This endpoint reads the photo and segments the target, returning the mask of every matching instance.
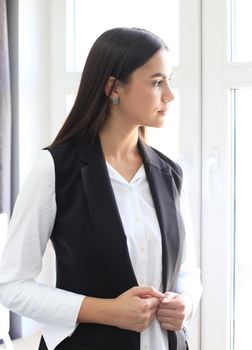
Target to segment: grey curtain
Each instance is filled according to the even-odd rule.
[[[10,85],[9,55],[8,41],[7,20],[6,0],[0,0],[0,213],[6,213],[10,216],[10,207],[11,163],[11,108]]]

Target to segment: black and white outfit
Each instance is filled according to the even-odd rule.
[[[195,261],[192,234],[185,201],[181,192],[182,182],[182,173],[180,167],[162,154],[139,140],[138,147],[144,163],[129,183],[104,159],[99,136],[91,140],[86,140],[79,143],[70,143],[53,146],[41,152],[17,199],[10,225],[8,241],[2,259],[0,270],[0,300],[7,307],[16,312],[45,324],[39,350],[119,350],[186,350],[186,342],[184,332],[172,332],[161,329],[158,321],[154,320],[144,332],[140,333],[125,330],[115,327],[97,324],[77,324],[77,317],[84,297],[114,298],[134,286],[141,285],[151,285],[161,291],[188,292],[192,297],[195,310],[201,294],[200,274]],[[35,279],[41,270],[43,253],[50,238],[56,253],[57,280],[55,288],[39,284]]]

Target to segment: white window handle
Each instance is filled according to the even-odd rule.
[[[219,155],[218,157],[218,152],[217,150],[213,152],[215,154],[213,154],[207,159],[205,169],[205,197],[209,199],[212,196],[213,192],[213,186],[211,185],[213,181],[212,176],[217,173],[218,169],[218,163]]]

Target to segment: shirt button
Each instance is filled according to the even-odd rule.
[[[143,253],[145,252],[145,251],[144,247],[142,246],[140,250],[142,254]]]
[[[144,346],[144,350],[147,350],[148,349],[148,345],[145,344]]]
[[[136,222],[140,222],[140,217],[138,216],[135,217]]]

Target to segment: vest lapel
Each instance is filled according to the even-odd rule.
[[[139,149],[143,159],[146,173],[156,210],[162,237],[162,272],[163,292],[175,290],[174,289],[180,269],[182,259],[184,236],[185,234],[183,222],[180,212],[179,205],[179,194],[171,173],[171,169],[168,164],[161,159],[150,147],[146,146],[143,142],[139,141]],[[169,350],[186,350],[188,349],[183,331],[167,331],[169,346]]]
[[[156,211],[160,227],[162,238],[162,273],[163,291],[173,290],[180,268],[180,264],[182,256],[182,244],[184,240],[184,231],[182,219],[180,215],[179,204],[179,195],[172,176],[170,166],[157,155],[151,148],[140,141],[139,144],[139,149],[144,161],[145,169]]]
[[[110,272],[113,276],[115,283],[119,288],[115,291],[115,295],[119,294],[132,287],[138,285],[131,262],[127,246],[126,238],[115,199],[108,173],[99,138],[98,137],[89,144],[81,144],[79,149],[81,162],[81,173],[84,190],[89,210],[89,213],[103,253]]]

